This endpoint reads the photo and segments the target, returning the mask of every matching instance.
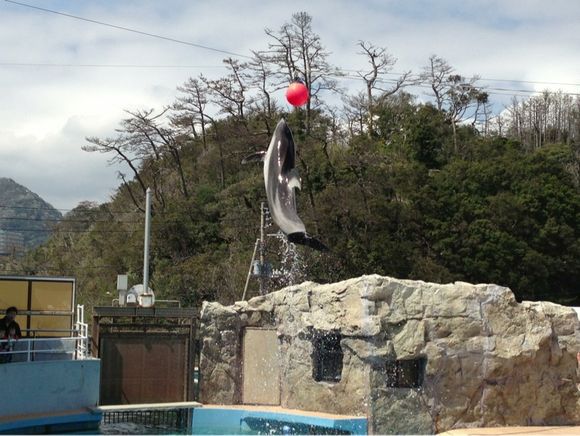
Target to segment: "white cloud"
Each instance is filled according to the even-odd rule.
[[[542,1],[538,0],[441,1],[345,0],[296,1],[287,3],[247,0],[243,2],[171,0],[161,2],[150,0],[79,2],[56,0],[28,0],[30,4],[161,35],[244,54],[267,47],[268,41],[262,30],[266,27],[276,30],[296,12],[303,10],[312,15],[314,27],[331,54],[331,62],[342,68],[355,69],[364,67],[365,59],[357,54],[356,41],[366,40],[387,48],[399,60],[394,71],[411,70],[418,72],[432,53],[444,57],[463,75],[478,74],[485,78],[578,83],[580,3],[563,0]],[[105,157],[79,150],[86,136],[106,136],[111,134],[124,115],[123,109],[160,108],[174,100],[177,86],[201,72],[212,78],[224,71],[218,68],[194,69],[0,66],[0,176],[12,177],[60,208],[71,208],[80,200],[106,201],[118,184],[114,169],[107,166]],[[219,65],[226,55],[1,2],[0,7],[0,63],[115,64],[155,65]],[[544,89],[542,85],[488,82],[489,87]],[[343,86],[354,87],[358,82],[344,81]],[[491,96],[500,102],[510,97]],[[567,87],[566,91],[577,92],[578,87]]]
[[[71,119],[60,132],[48,135],[39,140],[31,136],[14,136],[10,132],[0,131],[2,142],[0,149],[0,174],[4,177],[9,177],[40,195],[44,199],[55,207],[61,209],[70,209],[83,200],[91,200],[104,201],[112,193],[116,176],[116,169],[107,165],[106,156],[81,151],[80,147],[84,142],[84,135],[88,132],[94,131],[94,127],[85,125],[79,119]],[[100,131],[101,135],[106,131]]]

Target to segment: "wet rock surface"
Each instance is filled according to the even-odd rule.
[[[248,327],[276,329],[280,351],[280,402],[282,407],[322,412],[368,416],[370,431],[382,434],[429,434],[462,427],[525,425],[553,425],[580,424],[580,398],[578,389],[577,358],[580,326],[576,313],[570,308],[546,302],[516,302],[510,289],[496,285],[457,283],[444,285],[384,277],[373,275],[325,285],[308,282],[226,307],[216,303],[205,303],[202,312],[201,336],[203,340],[201,365],[202,383],[202,403],[239,404],[242,398],[243,331]],[[342,354],[342,370],[338,381],[315,381],[316,338],[326,334],[339,335]]]

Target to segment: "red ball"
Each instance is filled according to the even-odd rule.
[[[294,106],[301,106],[305,104],[308,100],[309,94],[307,87],[302,83],[298,81],[295,81],[290,84],[286,92],[286,98],[289,103]]]

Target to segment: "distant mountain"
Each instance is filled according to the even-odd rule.
[[[0,177],[0,254],[7,254],[7,246],[20,246],[25,249],[31,249],[41,244],[49,237],[51,228],[62,218],[61,213],[35,193],[11,179]]]

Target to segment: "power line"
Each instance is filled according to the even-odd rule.
[[[19,217],[10,217],[0,216],[0,220],[16,222],[22,221],[27,222],[42,222],[60,224],[78,223],[90,225],[100,223],[112,223],[112,220],[105,220],[97,219],[93,220],[89,219],[70,219],[68,218],[54,219]],[[235,217],[222,217],[217,219],[219,223],[235,223],[239,222],[246,223],[247,219]],[[155,224],[180,224],[182,221],[175,219],[170,220],[163,219],[154,221]],[[115,221],[116,224],[133,224],[142,225],[144,220],[136,221],[120,220],[122,221]],[[0,225],[0,230],[3,230],[1,224]]]
[[[75,19],[117,29],[155,38],[203,49],[230,55],[233,56],[251,59],[251,56],[241,54],[225,50],[215,48],[203,45],[182,40],[142,31],[122,26],[82,17],[58,11],[40,7],[12,0],[5,0],[6,2],[25,7],[66,17]]]
[[[0,66],[27,67],[69,68],[106,68],[113,69],[117,68],[136,69],[205,69],[209,68],[222,69],[228,68],[224,65],[182,65],[160,64],[84,64],[58,63],[34,63],[12,62],[0,62]],[[580,83],[559,82],[549,81],[541,81],[510,79],[489,78],[479,77],[476,80],[486,82],[495,82],[516,83],[538,85],[579,86]],[[326,76],[342,79],[365,80],[360,76],[356,76],[348,73],[353,73],[362,74],[364,71],[351,69],[337,69],[337,73],[346,72],[345,74],[326,75]],[[540,93],[543,91],[525,90],[521,90],[509,88],[508,92]],[[381,74],[401,76],[405,73],[385,72]],[[376,79],[380,82],[389,82],[396,83],[396,80],[382,79]],[[416,79],[419,79],[419,75],[410,75]],[[565,93],[572,95],[579,95],[572,93]],[[497,91],[504,91],[503,88]],[[418,83],[414,86],[420,86]],[[494,88],[485,88],[489,90]]]
[[[62,16],[105,26],[177,43],[244,58],[253,59],[251,56],[244,55],[239,53],[168,37],[161,35],[112,24],[100,21],[45,8],[40,7],[12,0],[5,0],[6,2],[25,7]],[[92,67],[101,68],[153,68],[157,69],[170,68],[182,69],[193,68],[225,68],[225,66],[212,65],[210,66],[188,65],[148,65],[126,64],[69,64],[47,63],[20,63],[0,62],[0,66],[24,66],[47,67],[75,67],[88,68]],[[478,77],[477,79],[481,81],[520,83],[542,85],[580,86],[580,83],[555,82],[551,81],[540,81],[494,78]],[[348,69],[337,69],[341,71],[361,74],[365,72],[360,70]],[[400,72],[385,72],[385,74],[401,76],[406,73]],[[528,91],[514,90],[520,92],[537,92],[535,91]],[[414,77],[419,78],[415,73]]]
[[[490,87],[482,87],[481,90],[490,93],[488,94],[506,95],[505,92],[513,93],[508,95],[520,95],[524,96],[530,94],[540,94],[544,91],[539,91],[523,89],[504,88]],[[332,77],[338,78],[345,77],[349,79],[356,80],[364,80],[361,76],[347,75],[332,75]],[[394,79],[377,79],[376,82],[383,83],[390,83],[395,84],[399,82]],[[406,86],[416,87],[431,88],[428,84],[418,83],[413,83]],[[566,95],[575,96],[580,96],[580,93],[566,92],[562,91],[562,94]],[[521,93],[523,94],[516,94]]]
[[[135,233],[137,230],[126,230],[128,231],[120,230],[94,229],[86,229],[82,230],[78,229],[36,229],[26,228],[22,229],[16,228],[5,228],[0,230],[18,233],[26,232],[37,233],[47,232],[52,234],[56,234],[81,233],[103,233],[112,234],[116,233],[120,234]],[[162,232],[159,230],[153,230],[156,232]]]
[[[105,222],[110,223],[110,220],[79,220],[68,218],[66,215],[58,219],[44,218],[10,217],[0,216],[0,219],[11,219],[20,220],[41,221],[70,222],[85,222],[89,223],[100,222]],[[131,214],[140,216],[144,213],[133,211],[112,211],[108,209],[106,210],[87,210],[81,211],[81,214],[91,213],[95,214],[112,215]],[[19,209],[37,211],[51,211],[55,210],[62,211],[71,211],[76,209],[53,209],[41,207],[14,206],[0,205],[0,209]],[[218,218],[219,221],[235,221],[244,222],[248,220],[238,216],[223,216]],[[128,221],[124,220],[120,223],[142,223],[142,221]],[[179,220],[161,220],[165,223],[180,222]],[[239,213],[247,212],[251,212],[246,209],[242,209]]]
[[[511,79],[491,78],[481,77],[476,75],[477,81],[505,82],[522,83],[528,84],[549,85],[576,86],[580,86],[580,83],[557,82],[549,81],[520,80],[516,79]],[[355,73],[360,74],[365,73],[364,71],[352,69],[338,69],[338,71],[343,71],[351,73]],[[391,71],[387,72],[384,72],[381,74],[392,75],[400,77],[407,73],[403,72],[396,72]],[[412,74],[409,76],[418,79],[420,78],[420,74]]]
[[[20,209],[24,210],[47,211],[61,211],[68,212],[77,210],[77,208],[69,209],[62,209],[43,207],[19,206],[0,205],[0,209],[14,209],[18,210]],[[106,210],[84,210],[78,211],[83,214],[88,213],[113,214],[142,214],[142,212],[134,211],[112,211],[108,209]]]
[[[194,69],[217,68],[226,68],[226,65],[164,65],[142,64],[81,64],[59,63],[39,63],[5,62],[0,62],[0,66],[29,67],[54,67],[87,68],[124,68],[137,69],[141,68],[146,69]]]
[[[28,222],[51,223],[59,224],[78,223],[86,224],[107,223],[112,223],[112,220],[94,219],[71,219],[64,217],[59,219],[45,218],[14,217],[6,216],[0,216],[0,220],[4,220],[14,222],[18,222],[23,221]],[[118,224],[142,224],[144,221],[116,220],[115,223]],[[177,220],[173,221],[169,220],[166,220],[162,223],[167,223],[178,222]],[[0,223],[0,231],[2,229]]]
[[[155,34],[78,16],[11,0],[5,0],[6,2],[25,7],[88,22],[135,33],[168,41],[244,58],[251,59],[253,57],[229,51]],[[47,63],[17,63],[3,62],[0,66],[22,66],[45,67],[65,67],[88,68],[150,68],[155,69],[172,68],[176,69],[197,68],[220,68],[220,66],[198,66],[176,65],[148,65],[126,64],[69,64]],[[578,83],[553,82],[529,81],[512,79],[484,78],[479,77],[478,80],[496,82],[521,83],[543,85],[580,86]],[[485,88],[490,94],[505,95],[505,91],[514,93],[509,95],[518,96],[515,93],[534,94],[542,93],[542,91],[527,90],[507,88]],[[327,76],[341,79],[346,78],[361,80],[365,80],[360,76],[363,72],[359,70],[345,69],[339,69],[336,71],[353,72],[359,74],[359,76],[354,76],[346,74],[332,75]],[[579,96],[579,93],[562,92],[563,94],[573,96]],[[405,73],[387,72],[383,74],[400,75]],[[387,80],[378,78],[377,82],[390,82]],[[424,87],[427,85],[415,84],[413,86]],[[410,75],[418,78],[421,76],[415,75]]]
[[[0,231],[20,233],[25,232],[41,232],[55,234],[82,233],[96,233],[117,234],[142,233],[142,227],[131,228],[124,230],[114,230],[94,228],[86,229],[73,229],[51,228],[36,229],[32,228],[4,228],[0,227]],[[237,229],[243,228],[250,229],[257,227],[256,226],[248,224],[236,225],[233,227]],[[165,234],[168,229],[161,228],[156,228],[152,229],[152,233]],[[179,223],[179,221],[175,221],[174,223]]]
[[[63,268],[48,266],[39,266],[34,268],[28,269],[23,268],[21,269],[10,268],[0,267],[0,271],[4,274],[9,273],[14,273],[29,274],[31,270],[38,271],[48,271],[65,272],[67,276],[71,273],[77,272],[79,270],[100,270],[98,269],[107,270],[122,270],[118,266],[112,265],[107,265],[103,266],[88,266],[82,267],[78,266],[73,269],[70,267]]]
[[[525,97],[536,94],[542,94],[544,91],[539,91],[522,89],[487,87],[482,87],[481,90],[493,95],[497,95],[520,96]],[[329,75],[329,77],[333,77],[339,79],[344,79],[364,81],[363,77],[351,75]],[[404,86],[411,87],[426,88],[431,89],[430,85],[419,83],[413,83]],[[396,84],[398,80],[390,79],[377,79],[376,82],[381,83]],[[561,91],[562,95],[576,96],[574,97],[580,96],[580,93],[567,92]]]
[[[482,81],[501,82],[506,82],[521,83],[528,84],[549,85],[572,86],[580,86],[580,83],[553,82],[549,81],[538,81],[524,80],[508,79],[486,78],[477,78]]]
[[[86,220],[62,218],[60,219],[38,218],[16,217],[8,217],[0,216],[0,220],[21,221],[34,222],[59,223],[82,223],[86,224],[103,223],[111,223],[111,220],[92,220],[84,219]],[[118,221],[115,223],[126,224],[142,224],[142,221]],[[174,222],[172,221],[164,221],[167,222]]]

